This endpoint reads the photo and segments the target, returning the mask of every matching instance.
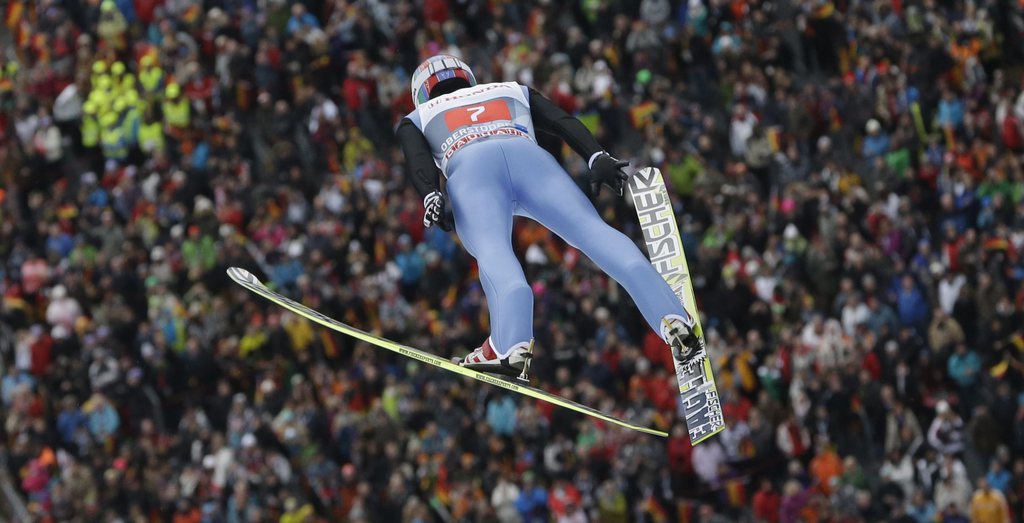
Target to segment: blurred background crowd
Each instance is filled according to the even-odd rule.
[[[1008,0],[578,0],[307,0],[7,0],[0,69],[0,461],[34,521],[309,522],[797,522],[1010,522],[1024,509],[1024,112],[1022,6]],[[660,168],[671,187],[729,427],[709,442],[691,448],[680,415],[668,349],[645,326],[627,295],[574,249],[528,220],[516,223],[514,241],[535,290],[538,344],[534,383],[570,398],[672,432],[668,440],[636,434],[424,366],[320,329],[248,294],[225,279],[227,266],[244,266],[280,291],[348,324],[445,356],[465,353],[487,335],[485,304],[472,261],[452,235],[422,228],[420,199],[405,181],[391,127],[411,108],[407,78],[421,59],[441,51],[462,56],[481,80],[531,84],[586,123],[613,155]],[[641,239],[630,203],[605,192],[594,203],[609,222]],[[585,164],[558,142],[543,142],[576,175]]]

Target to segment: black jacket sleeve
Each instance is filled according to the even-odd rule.
[[[531,116],[536,129],[559,137],[565,141],[571,148],[585,160],[589,160],[594,154],[603,150],[589,130],[576,118],[567,113],[533,88],[529,88]]]
[[[428,143],[422,133],[410,119],[404,117],[396,129],[396,136],[405,156],[406,175],[422,197],[434,191],[438,191],[440,187],[440,171],[436,165]]]

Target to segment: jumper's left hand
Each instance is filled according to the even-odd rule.
[[[453,220],[450,206],[446,204],[446,199],[440,191],[433,191],[425,196],[423,201],[424,209],[423,224],[426,229],[436,224],[446,231],[453,231]]]
[[[623,169],[629,165],[628,161],[619,160],[606,153],[600,153],[593,161],[590,167],[589,179],[594,188],[593,192],[596,197],[600,192],[600,185],[602,184],[607,186],[619,196],[623,196],[624,186],[630,175]]]

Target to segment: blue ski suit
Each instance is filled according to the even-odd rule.
[[[671,314],[688,317],[676,295],[630,238],[605,223],[589,200],[554,157],[537,144],[534,124],[565,139],[578,152],[588,159],[602,150],[584,126],[538,93],[513,82],[476,85],[436,98],[418,106],[399,126],[397,133],[405,154],[409,174],[422,195],[438,189],[438,172],[445,174],[457,234],[470,254],[476,258],[489,309],[492,345],[500,356],[517,344],[533,339],[533,294],[511,244],[513,216],[524,216],[537,221],[585,254],[626,289],[655,333],[660,331],[661,318]]]

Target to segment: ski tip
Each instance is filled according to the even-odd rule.
[[[247,283],[260,284],[260,281],[250,272],[244,269],[236,267],[229,267],[226,272],[231,279],[239,283]]]

